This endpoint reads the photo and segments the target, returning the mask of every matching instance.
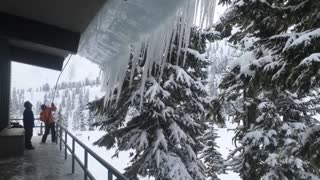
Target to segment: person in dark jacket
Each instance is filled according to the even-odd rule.
[[[24,104],[25,109],[23,113],[23,121],[25,132],[25,148],[28,149],[34,149],[33,145],[32,147],[31,139],[33,135],[34,121],[34,115],[32,109],[32,104],[28,101],[27,100]]]

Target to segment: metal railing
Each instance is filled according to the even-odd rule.
[[[83,143],[58,122],[55,122],[56,126],[56,135],[58,141],[59,139],[59,147],[61,152],[64,144],[64,152],[65,158],[66,160],[68,156],[67,151],[69,151],[72,157],[72,174],[74,174],[75,170],[75,162],[76,160],[84,172],[84,180],[87,180],[89,177],[91,180],[95,180],[95,178],[88,169],[88,155],[90,155],[98,162],[104,167],[108,170],[108,176],[107,180],[113,180],[114,175],[118,180],[129,180],[126,177],[111,165],[108,163],[97,154],[93,151],[87,146]],[[75,147],[76,143],[82,147],[84,151],[84,162],[82,162],[75,152]],[[42,129],[44,127],[41,122],[39,126],[34,126],[37,128],[41,128],[40,132],[43,132]],[[68,144],[68,136],[70,137],[72,142],[71,148]],[[12,119],[11,120],[20,121],[23,119]],[[39,118],[35,119],[39,121]]]
[[[108,170],[108,180],[113,180],[113,176],[114,176],[119,180],[129,180],[117,170],[98,155],[88,147],[72,134],[64,127],[60,124],[56,123],[57,132],[60,142],[60,150],[62,150],[62,143],[64,144],[65,150],[65,159],[67,159],[67,151],[68,149],[71,153],[72,157],[72,173],[74,173],[74,168],[75,168],[74,164],[75,160],[76,160],[84,172],[84,180],[87,180],[88,176],[91,180],[95,180],[94,176],[89,172],[88,167],[88,154],[89,154],[97,161]],[[75,153],[75,143],[79,144],[84,150],[84,164]],[[70,147],[67,143],[68,137],[67,139],[68,134],[71,138],[72,142],[72,147]],[[64,137],[63,139],[63,135],[64,133]]]

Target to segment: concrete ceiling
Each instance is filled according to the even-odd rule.
[[[86,29],[90,22],[95,16],[99,10],[104,4],[106,0],[0,0],[0,39],[4,39],[8,41],[9,45],[11,46],[12,60],[48,68],[60,70],[64,59],[69,54],[76,54],[77,52],[81,33]]]
[[[83,32],[87,26],[102,6],[106,0],[0,0],[0,12],[4,12],[13,15],[19,16],[28,19],[33,20],[65,29],[75,32]]]

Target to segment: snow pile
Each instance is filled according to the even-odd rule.
[[[144,72],[142,81],[144,82],[148,74],[150,68],[156,63],[163,65],[166,58],[172,51],[174,47],[170,47],[170,42],[178,40],[178,56],[182,56],[186,57],[186,52],[181,51],[189,44],[191,30],[191,26],[197,24],[202,28],[212,26],[216,2],[215,0],[132,0],[128,1],[108,0],[82,35],[79,50],[80,55],[100,65],[103,71],[104,87],[106,91],[106,97],[110,97],[113,93],[115,89],[121,90],[121,89],[130,55],[130,52],[134,52],[133,63],[140,59],[145,59]]]

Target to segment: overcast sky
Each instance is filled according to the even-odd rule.
[[[59,75],[60,71],[57,71],[43,68],[24,64],[20,63],[12,62],[12,87],[21,88],[37,88],[43,84],[48,83],[54,86]],[[99,76],[100,71],[99,66],[87,60],[78,56],[73,56],[70,61],[68,65],[60,78],[60,82],[65,81],[74,81],[83,80],[87,77],[91,79],[94,79]]]

